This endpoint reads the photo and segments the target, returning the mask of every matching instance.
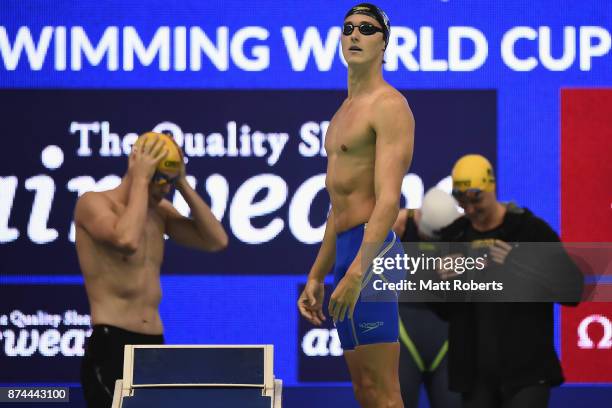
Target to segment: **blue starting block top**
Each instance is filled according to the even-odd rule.
[[[187,384],[235,385],[259,387],[263,387],[265,382],[264,348],[260,347],[255,348],[135,348],[132,384],[135,387],[160,384],[174,385]]]

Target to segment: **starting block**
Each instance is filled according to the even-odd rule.
[[[142,408],[173,407],[192,408],[205,406],[211,408],[247,407],[252,408],[281,408],[282,381],[274,378],[273,371],[273,345],[125,345],[123,379],[116,380],[112,408]]]

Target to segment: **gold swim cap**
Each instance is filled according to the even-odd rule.
[[[479,190],[487,192],[491,192],[495,190],[495,178],[491,163],[483,156],[475,154],[471,154],[461,157],[455,164],[452,171],[453,191],[464,192],[468,190]]]
[[[151,144],[156,138],[160,138],[163,142],[168,152],[165,158],[161,160],[157,167],[157,171],[167,173],[176,173],[180,171],[181,162],[183,157],[179,147],[169,135],[155,132],[148,132],[141,135],[134,144],[134,149],[146,141]]]

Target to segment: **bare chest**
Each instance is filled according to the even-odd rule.
[[[368,152],[373,146],[375,142],[375,135],[371,126],[370,113],[367,104],[354,104],[350,106],[343,105],[334,116],[326,133],[325,146],[328,157],[333,158],[340,156],[358,156]]]

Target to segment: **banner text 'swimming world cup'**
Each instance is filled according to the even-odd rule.
[[[57,72],[82,71],[86,66],[105,71],[131,71],[140,66],[153,70],[182,72],[186,71],[197,72],[208,66],[221,73],[233,69],[250,72],[264,71],[278,64],[288,64],[293,72],[302,72],[309,68],[321,72],[330,71],[337,63],[346,66],[340,47],[341,30],[340,26],[327,28],[311,26],[301,30],[291,26],[276,27],[252,26],[237,27],[219,26],[214,29],[204,29],[199,26],[160,26],[150,35],[145,35],[133,26],[106,26],[100,35],[96,29],[96,35],[83,26],[47,26],[37,30],[24,25],[13,31],[0,25],[0,69],[10,72],[15,70],[38,71],[47,65]],[[528,72],[540,67],[548,71],[565,71],[569,70],[590,71],[595,64],[610,64],[609,57],[612,42],[609,28],[595,25],[552,27],[545,25],[508,27],[497,42],[493,36],[474,26],[449,26],[444,30],[429,26],[411,27],[393,25],[385,57],[385,71],[471,72],[480,70],[491,58],[500,59],[509,71]],[[285,48],[281,54],[273,53],[272,46],[280,43]]]

